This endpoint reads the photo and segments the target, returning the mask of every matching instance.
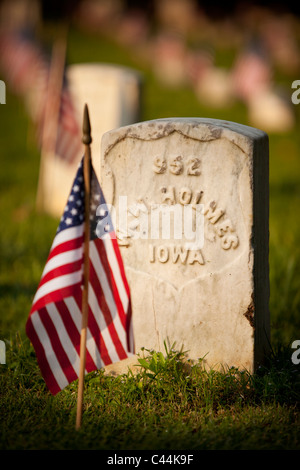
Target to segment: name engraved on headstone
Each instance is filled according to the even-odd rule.
[[[267,351],[268,331],[268,140],[266,134],[256,129],[224,121],[182,118],[150,121],[117,129],[104,134],[102,144],[100,177],[105,196],[116,212],[116,231],[132,295],[133,321],[137,352],[143,347],[163,350],[163,341],[168,340],[189,351],[189,356],[194,360],[205,356],[206,363],[212,366],[227,364],[252,370]]]

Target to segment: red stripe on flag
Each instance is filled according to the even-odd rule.
[[[126,276],[125,270],[120,251],[115,234],[111,232],[111,239],[114,250],[117,258],[121,276],[128,298],[128,306],[125,318],[123,316],[123,325],[125,329],[127,337],[127,349],[131,351],[130,342],[130,338],[132,335],[132,312],[131,301],[130,290],[128,282]]]
[[[53,248],[50,253],[47,261],[59,254],[76,249],[81,248],[84,238],[81,234],[81,236],[74,238],[71,239],[61,243]]]
[[[39,310],[49,303],[54,303],[68,297],[72,297],[77,289],[81,289],[81,283],[77,283],[72,285],[61,288],[47,294],[34,303],[31,310],[31,314],[35,312],[33,311]]]
[[[112,270],[106,254],[105,245],[101,239],[94,239],[94,243],[98,253],[102,264],[106,273],[107,279],[110,285],[111,291],[113,294],[116,305],[120,318],[122,324],[125,330],[126,326],[126,321],[125,314],[118,290],[115,283],[114,274]]]
[[[39,367],[47,386],[52,394],[55,395],[61,390],[58,384],[48,363],[43,345],[41,343],[33,325],[31,317],[30,316],[26,324],[26,333],[30,340],[35,350]]]
[[[98,301],[99,306],[101,309],[104,319],[109,331],[112,340],[117,352],[118,356],[122,359],[126,358],[127,356],[114,325],[114,318],[117,314],[117,311],[111,312],[108,306],[106,301],[107,293],[104,292],[98,277],[95,271],[93,264],[91,262],[90,267],[90,281],[92,285]]]
[[[116,254],[117,259],[121,275],[124,287],[125,287],[128,297],[130,296],[130,291],[128,283],[126,276],[124,267],[118,243],[116,237],[114,233],[111,233],[110,235],[115,254]]]
[[[69,264],[58,266],[59,267],[53,269],[42,277],[39,286],[40,287],[49,281],[64,275],[73,273],[81,270],[82,264],[82,259],[80,259]]]
[[[61,315],[62,320],[76,351],[80,356],[80,346],[81,334],[80,336],[81,323],[80,325],[76,325],[64,300],[57,302],[56,306],[59,311]],[[88,372],[92,371],[96,369],[96,365],[93,360],[88,351],[86,351],[86,368]],[[78,326],[80,327],[78,331]]]
[[[97,322],[94,315],[94,314],[99,316],[100,312],[93,312],[89,306],[88,323],[88,327],[94,340],[96,346],[98,350],[104,365],[111,364],[112,361],[109,355],[108,351]],[[74,297],[76,301],[79,308],[81,309],[82,295],[82,291],[76,293]]]
[[[67,379],[69,383],[76,380],[77,376],[76,372],[71,364],[62,344],[60,340],[56,329],[46,309],[46,307],[42,308],[44,309],[39,310],[41,322],[42,322],[46,330],[52,346],[54,352],[62,370]]]

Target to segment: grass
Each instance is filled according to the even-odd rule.
[[[154,351],[145,351],[145,357],[139,359],[142,366],[139,373],[122,375],[117,377],[107,376],[101,370],[89,374],[86,379],[83,427],[78,432],[74,429],[77,389],[76,381],[54,397],[48,393],[40,376],[33,352],[27,341],[23,342],[19,339],[11,344],[8,350],[8,364],[1,373],[1,449],[38,449],[157,450],[191,450],[260,449],[277,450],[298,448],[299,414],[298,405],[300,385],[298,370],[284,359],[271,361],[269,365],[254,376],[233,368],[223,372],[202,370],[201,363],[192,366],[185,361],[183,353],[170,347],[161,357]]]
[[[272,353],[267,364],[254,375],[232,369],[219,372],[213,370],[205,371],[201,366],[201,358],[196,366],[188,363],[183,353],[174,346],[166,349],[163,355],[153,351],[144,351],[144,357],[140,357],[140,371],[112,378],[99,371],[87,375],[85,384],[83,428],[75,432],[77,385],[76,381],[54,397],[48,391],[40,374],[33,349],[25,335],[25,323],[57,226],[57,220],[35,211],[35,200],[39,167],[39,153],[33,138],[33,131],[22,102],[7,90],[7,105],[0,107],[0,146],[1,150],[0,193],[1,216],[0,223],[0,339],[6,343],[6,364],[0,365],[0,450],[46,449],[149,450],[157,449],[222,450],[226,449],[299,450],[299,430],[300,366],[291,362],[291,341],[299,339],[300,323],[300,232],[298,218],[300,198],[300,138],[296,130],[284,135],[270,135],[270,275],[271,295],[270,300]],[[169,116],[204,116],[222,118],[247,124],[246,112],[241,104],[213,113],[197,102],[190,89],[168,90],[157,82],[146,66],[143,70],[145,79],[143,120]],[[71,29],[68,54],[70,62],[102,60],[138,67],[130,54],[111,42]]]

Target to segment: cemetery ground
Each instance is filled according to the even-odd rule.
[[[201,370],[201,357],[197,366],[186,363],[180,345],[167,345],[164,355],[146,351],[139,373],[114,377],[105,375],[101,370],[86,376],[83,422],[81,430],[75,432],[77,381],[54,397],[49,393],[40,374],[34,351],[25,334],[25,325],[31,305],[57,226],[57,220],[35,211],[35,203],[39,166],[39,152],[36,146],[32,128],[22,102],[8,90],[6,104],[0,108],[1,168],[1,201],[0,240],[1,260],[0,285],[0,338],[6,345],[6,363],[0,365],[0,446],[1,450],[34,449],[156,450],[160,449],[217,450],[249,449],[254,450],[299,450],[299,434],[300,364],[292,362],[292,342],[300,339],[300,243],[299,206],[300,202],[300,159],[299,110],[295,109],[298,124],[293,131],[280,135],[270,134],[270,304],[272,352],[265,366],[252,375],[232,369],[221,372]],[[191,91],[185,88],[169,90],[158,83],[146,68],[142,120],[164,117],[191,116],[220,118],[247,124],[245,110],[239,103],[224,111],[204,108],[194,97]],[[115,62],[134,67],[138,66],[128,53],[115,44],[75,30],[70,30],[68,58],[72,62],[94,61]],[[227,61],[226,53],[222,60]]]

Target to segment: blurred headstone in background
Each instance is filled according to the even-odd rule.
[[[92,32],[103,31],[110,31],[116,20],[121,15],[123,10],[122,1],[116,0],[81,0],[78,4],[75,14],[75,18],[77,23],[80,27],[87,28]]]
[[[181,36],[173,33],[161,33],[155,40],[153,44],[153,53],[152,57],[153,71],[160,82],[171,87],[179,87],[186,84],[187,73],[186,72],[186,49],[185,44]]]
[[[248,115],[249,123],[259,128],[263,129],[267,132],[281,134],[291,131],[295,125],[295,115],[292,103],[290,97],[285,90],[270,89],[263,90],[252,97],[248,104]]]
[[[297,18],[290,15],[278,15],[274,14],[269,14],[261,29],[261,36],[267,48],[274,63],[274,65],[287,75],[293,76],[299,72],[300,64],[300,51],[299,44],[297,41],[297,37],[294,33],[295,29],[297,31],[299,27],[297,23]]]
[[[213,108],[225,108],[231,105],[234,98],[231,78],[228,70],[223,67],[216,67],[212,64],[203,74],[194,88],[195,93],[200,102]]]
[[[197,26],[198,4],[196,0],[155,0],[155,8],[156,18],[160,25],[162,31],[176,32],[178,34],[186,35]]]
[[[99,179],[100,157],[100,144],[103,133],[120,126],[127,125],[139,121],[141,110],[141,97],[142,77],[137,71],[117,65],[91,63],[89,64],[76,64],[68,66],[66,70],[66,76],[68,88],[73,105],[81,140],[81,127],[84,105],[88,104],[91,122],[93,141],[91,147],[94,167]],[[83,149],[81,145],[75,158],[68,161],[52,152],[46,152],[42,155],[39,186],[39,194],[38,203],[39,207],[55,216],[60,216],[64,208],[75,173],[83,154]],[[65,134],[58,135],[56,139],[64,139]],[[65,145],[67,154],[69,148]]]
[[[23,99],[28,113],[33,122],[38,125],[41,112],[42,103],[45,95],[46,83],[48,78],[49,64],[45,56],[44,51],[40,44],[36,41],[35,34],[41,25],[41,13],[40,2],[37,0],[3,0],[0,4],[0,62],[1,78],[5,78],[8,88]]]
[[[274,76],[271,58],[268,48],[261,42],[253,42],[244,50],[239,53],[231,72],[232,86],[233,94],[247,105],[249,124],[262,129],[268,132],[273,132],[280,133],[290,131],[293,127],[295,123],[295,118],[290,99],[287,98],[283,93],[279,93],[274,84]]]
[[[11,91],[22,98],[28,113],[32,121],[37,127],[38,135],[42,126],[41,120],[46,96],[50,65],[48,59],[44,53],[44,51],[37,42],[32,31],[25,28],[20,30],[1,29],[0,38],[0,59],[2,75]]]
[[[93,155],[100,155],[100,149],[102,134],[108,130],[119,127],[118,123],[122,123],[122,125],[128,125],[135,122],[140,118],[141,112],[141,98],[142,76],[138,71],[118,65],[94,63],[78,64],[70,65],[67,69],[67,78],[77,115],[81,123],[84,104],[88,103],[90,118],[93,128],[93,141],[91,145]]]
[[[191,88],[199,105],[199,114],[203,113],[203,106],[208,113],[210,107],[212,111],[224,112],[239,102],[243,104],[245,124],[261,128],[267,132],[283,134],[292,130],[295,126],[295,109],[291,104],[289,88],[285,82],[286,77],[299,71],[300,59],[298,35],[298,17],[292,13],[291,5],[269,5],[212,2],[208,4],[195,0],[150,0],[143,2],[132,0],[117,0],[110,2],[106,0],[84,0],[81,4],[76,17],[79,24],[86,29],[91,27],[125,47],[140,61],[141,65],[149,67],[162,85],[176,90]]]
[[[249,103],[253,96],[266,89],[270,89],[272,81],[272,71],[269,59],[261,44],[256,42],[254,42],[239,53],[235,62],[231,73],[232,75],[232,81],[235,95],[243,101]]]

